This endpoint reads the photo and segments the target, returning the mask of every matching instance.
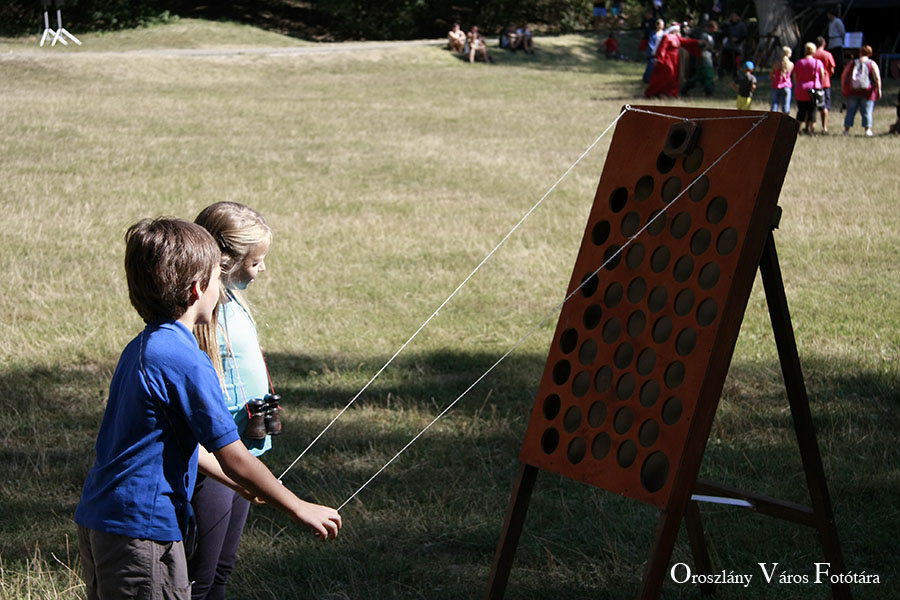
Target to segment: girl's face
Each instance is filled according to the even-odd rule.
[[[264,240],[253,247],[235,272],[230,278],[229,287],[239,289],[244,289],[255,280],[258,275],[266,270],[264,260],[270,248],[270,240]]]

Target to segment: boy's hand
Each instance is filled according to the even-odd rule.
[[[302,501],[304,506],[302,512],[298,513],[297,518],[299,522],[312,528],[315,535],[323,540],[333,539],[337,537],[342,525],[342,521],[339,514],[335,509],[320,505]]]

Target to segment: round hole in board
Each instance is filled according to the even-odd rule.
[[[691,186],[689,190],[689,196],[693,202],[700,202],[706,195],[709,189],[710,185],[709,179],[704,175],[698,178]]]
[[[623,435],[631,428],[634,418],[634,413],[632,409],[626,406],[621,408],[617,411],[613,420],[613,426],[616,433]]]
[[[655,273],[661,273],[666,269],[669,263],[671,256],[670,249],[666,246],[660,246],[652,253],[650,262],[651,268]]]
[[[567,432],[571,433],[578,429],[581,424],[581,410],[576,406],[572,406],[567,410],[563,420],[563,427]]]
[[[667,179],[663,185],[661,191],[661,195],[663,202],[667,204],[670,203],[678,197],[682,190],[682,183],[680,178],[674,176]]]
[[[648,307],[651,312],[659,312],[666,306],[668,298],[668,293],[666,288],[662,286],[656,286],[651,291],[648,298]]]
[[[635,377],[630,373],[626,373],[621,377],[617,383],[616,390],[617,397],[621,400],[624,401],[630,398],[634,392],[635,384]]]
[[[543,414],[546,420],[551,421],[557,417],[560,411],[561,405],[560,397],[554,393],[545,398],[543,405]]]
[[[614,317],[609,319],[603,328],[602,334],[602,338],[605,343],[610,344],[614,343],[618,339],[621,334],[622,328],[621,322],[619,319]]]
[[[657,441],[659,433],[659,426],[658,422],[652,419],[649,419],[642,423],[639,429],[638,438],[641,445],[645,447],[650,447]]]
[[[647,287],[646,280],[642,277],[637,277],[630,282],[627,292],[627,296],[630,303],[635,304],[639,303],[643,298],[646,292]]]
[[[591,374],[587,371],[580,371],[573,379],[572,388],[572,392],[575,397],[584,397],[589,391],[591,383]]]
[[[612,386],[613,374],[612,369],[607,366],[599,368],[595,376],[594,382],[595,390],[599,393],[603,393],[609,390]]]
[[[564,331],[560,338],[560,348],[563,353],[567,354],[572,352],[576,347],[578,340],[578,334],[577,330],[573,328],[569,328]]]
[[[659,383],[655,380],[648,380],[641,388],[639,395],[641,405],[648,408],[654,405],[658,400],[661,391]]]
[[[579,350],[578,357],[581,364],[586,366],[591,364],[596,357],[598,352],[598,346],[595,340],[589,339],[584,342]]]
[[[611,230],[610,223],[605,220],[601,220],[596,224],[592,230],[591,237],[592,243],[598,246],[603,244],[608,240]]]
[[[653,349],[648,347],[642,350],[638,357],[637,366],[637,370],[640,375],[645,376],[649,375],[655,367],[656,363],[656,353]]]
[[[675,345],[677,353],[682,356],[687,356],[694,350],[697,344],[697,336],[695,331],[690,328],[685,328],[677,335]]]
[[[666,213],[659,210],[655,210],[649,215],[646,231],[652,236],[657,236],[665,230],[667,220]]]
[[[617,452],[617,461],[620,467],[627,468],[633,464],[637,454],[637,446],[632,440],[628,439],[623,442],[620,445]]]
[[[602,320],[602,307],[597,304],[593,304],[587,308],[584,314],[583,322],[586,329],[590,330],[596,328]]]
[[[672,361],[666,368],[664,375],[664,382],[669,389],[674,389],[680,386],[683,382],[685,378],[685,365],[680,361]]]
[[[694,262],[692,256],[686,255],[679,258],[676,262],[673,271],[673,276],[676,281],[680,283],[686,282],[692,276],[694,269]]]
[[[567,458],[571,464],[576,465],[580,463],[585,456],[587,448],[585,440],[580,437],[575,437],[570,443],[567,450]]]
[[[711,234],[709,230],[704,228],[701,228],[695,232],[691,238],[690,246],[692,254],[697,255],[703,254],[710,246],[711,242]]]
[[[636,310],[628,317],[626,329],[629,335],[633,338],[638,338],[645,328],[647,319],[645,313],[640,310]]]
[[[638,212],[634,211],[630,211],[622,218],[620,229],[623,236],[630,237],[634,235],[638,230],[640,226],[640,216]]]
[[[571,371],[570,362],[564,359],[557,362],[553,369],[552,375],[554,383],[558,385],[563,385],[569,378]]]
[[[654,341],[660,344],[666,342],[672,333],[673,323],[671,319],[667,316],[661,316],[655,323],[653,327],[652,334]]]
[[[554,428],[548,428],[541,437],[541,447],[545,454],[552,454],[557,449],[559,442],[559,432]]]
[[[662,418],[664,423],[671,426],[678,422],[682,415],[683,407],[681,399],[673,396],[666,400],[662,409]]]
[[[611,447],[611,439],[607,433],[599,433],[594,439],[591,446],[591,454],[595,460],[602,460],[608,455]]]
[[[661,174],[665,174],[672,170],[675,164],[676,160],[663,153],[660,153],[657,160],[657,169]]]
[[[617,368],[624,369],[632,362],[634,355],[634,348],[631,343],[625,342],[616,349],[614,355],[614,363]]]
[[[706,215],[707,221],[711,224],[718,224],[723,220],[727,213],[728,206],[727,201],[724,197],[718,196],[711,200],[707,208]]]
[[[652,193],[654,186],[654,180],[652,176],[646,175],[641,177],[635,185],[634,196],[637,201],[641,202],[647,199]]]
[[[675,311],[678,316],[684,316],[690,313],[693,307],[695,299],[694,293],[690,288],[686,288],[678,293],[675,298],[674,307]]]
[[[621,301],[624,294],[624,290],[622,286],[619,282],[613,282],[607,289],[604,295],[604,301],[608,309],[609,308],[615,308]]]
[[[663,452],[654,452],[647,457],[641,468],[641,483],[646,490],[651,493],[657,492],[664,487],[669,475],[669,459]]]
[[[678,239],[682,238],[690,231],[691,223],[691,217],[689,213],[685,212],[681,212],[676,215],[673,220],[670,228],[672,236]]]
[[[615,213],[620,212],[626,206],[628,199],[628,193],[627,189],[623,187],[618,187],[611,194],[609,200],[610,209]]]
[[[703,150],[697,145],[683,160],[683,168],[686,173],[692,173],[698,170],[702,164],[703,160]]]
[[[591,427],[596,428],[600,427],[603,423],[606,417],[607,412],[605,404],[603,402],[597,401],[592,404],[588,412],[588,423]]]
[[[637,269],[644,259],[646,251],[644,245],[638,242],[636,242],[631,245],[626,253],[626,265],[631,269]]]

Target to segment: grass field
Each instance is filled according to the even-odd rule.
[[[469,65],[436,45],[308,54],[233,53],[225,48],[301,48],[294,40],[227,24],[183,21],[150,29],[84,37],[84,48],[37,48],[37,38],[0,40],[0,247],[6,289],[0,295],[0,598],[83,598],[72,517],[88,469],[112,371],[122,346],[142,327],[124,286],[122,233],[137,218],[164,214],[190,218],[214,200],[242,201],[265,213],[276,234],[267,274],[250,290],[275,385],[284,398],[286,431],[264,461],[279,474],[620,112],[639,97],[641,64],[598,59],[593,37],[539,38],[536,58],[498,54],[496,65]],[[899,153],[897,137],[863,138],[858,124],[852,137],[800,137],[779,201],[785,211],[776,240],[847,568],[880,576],[881,584],[853,585],[855,598],[882,599],[898,595],[900,460],[897,450],[900,331]],[[555,324],[553,318],[343,510],[345,529],[336,542],[322,545],[269,508],[252,511],[231,589],[234,598],[481,598],[517,468],[517,458]],[[606,137],[285,479],[289,487],[319,502],[338,505],[563,298],[610,137]],[[658,511],[553,474],[540,474],[506,598],[632,598],[636,594]],[[756,282],[703,464],[703,476],[798,502],[808,501],[760,282]],[[829,598],[826,585],[763,585],[757,562],[777,562],[789,573],[812,574],[821,554],[812,531],[730,508],[703,508],[716,569],[757,574],[749,587],[721,586],[720,599]],[[222,54],[116,53],[117,49],[221,48]],[[696,586],[668,583],[664,598],[698,598]],[[876,132],[885,132],[895,113],[887,101],[875,109]],[[732,107],[732,93],[720,82],[720,93],[700,106]],[[672,560],[691,562],[685,535]],[[834,110],[830,129],[838,133],[843,115]],[[753,108],[766,109],[765,82]],[[884,96],[896,98],[896,81]]]

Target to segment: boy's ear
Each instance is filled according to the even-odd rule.
[[[190,289],[190,304],[192,304],[198,300],[202,295],[203,291],[200,287],[200,281],[192,281]]]

